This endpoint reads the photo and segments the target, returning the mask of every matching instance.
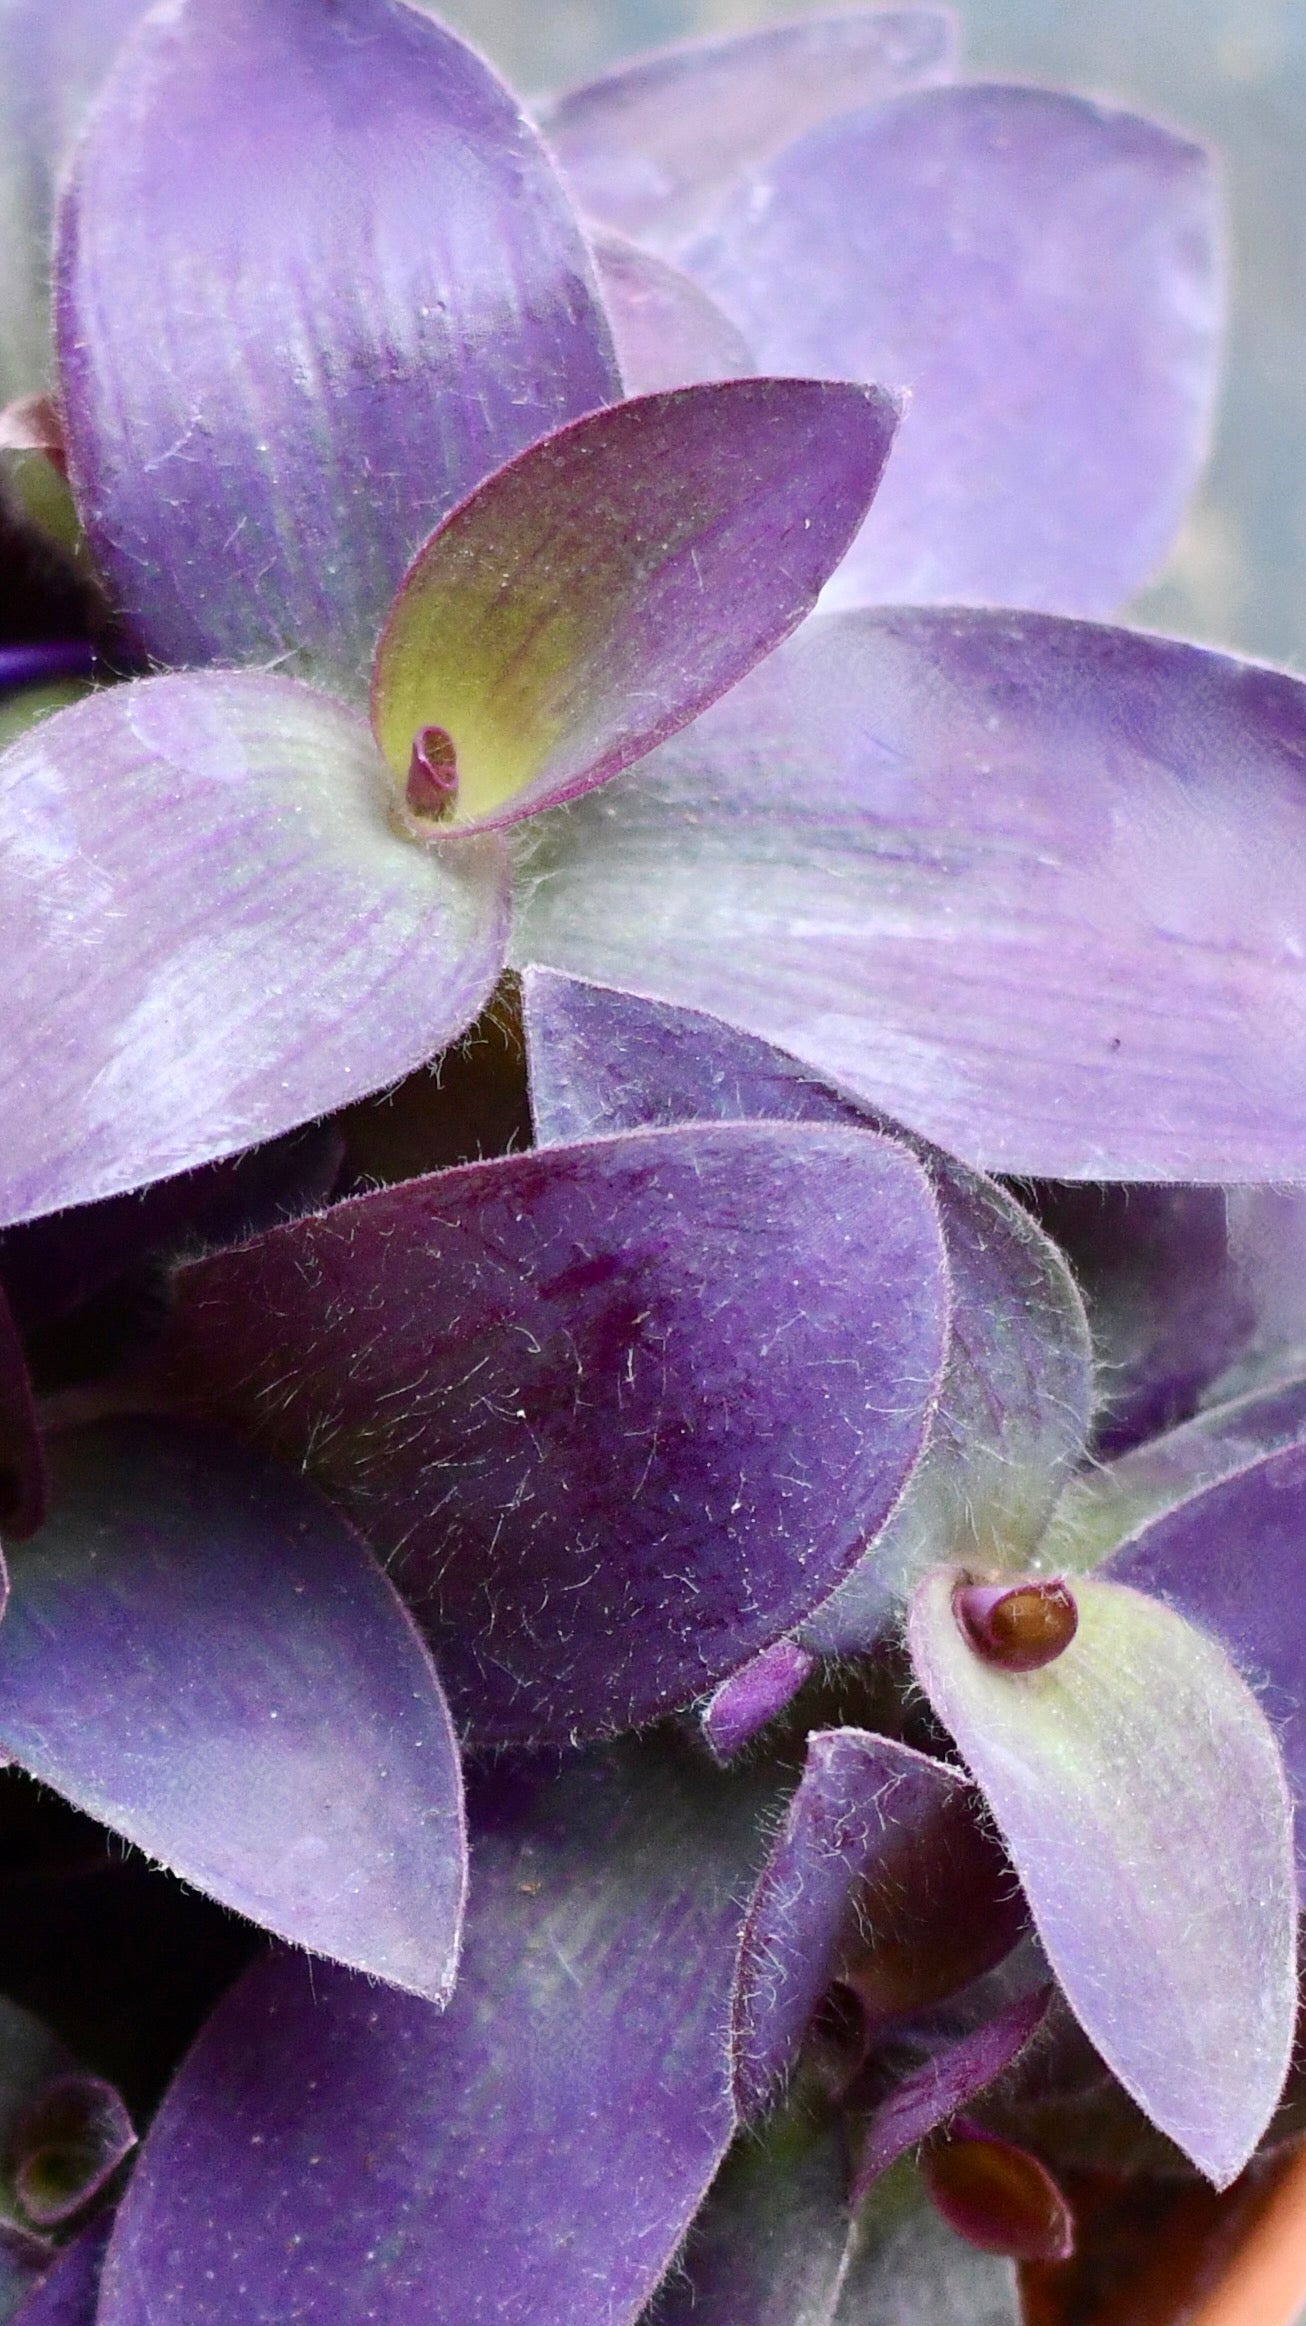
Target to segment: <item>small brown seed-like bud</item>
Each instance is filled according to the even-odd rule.
[[[986,1661],[1010,1672],[1031,1672],[1057,1659],[1072,1642],[1078,1627],[1078,1609],[1071,1589],[1063,1579],[1028,1578],[998,1584],[960,1583],[954,1592],[953,1607],[958,1623],[975,1652]]]
[[[458,771],[455,745],[448,732],[439,726],[429,725],[418,731],[414,738],[405,794],[408,809],[415,816],[437,821],[444,819],[452,812],[458,798]]]

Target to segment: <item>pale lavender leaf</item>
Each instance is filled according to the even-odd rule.
[[[628,397],[690,384],[748,375],[758,368],[744,339],[690,276],[620,234],[601,228],[592,231],[591,240],[599,282],[612,329],[620,372]]]
[[[1084,1450],[1093,1392],[1087,1329],[1078,1294],[1058,1252],[1010,1196],[940,1153],[913,1142],[935,1188],[947,1245],[954,1307],[947,1374],[925,1456],[884,1530],[853,1574],[804,1625],[802,1643],[819,1654],[858,1653],[890,1619],[908,1579],[945,1552],[1008,1566],[1032,1555],[1064,1479]],[[849,1098],[791,1058],[718,1019],[529,967],[521,980],[534,1121],[544,1141],[676,1120],[749,1118],[859,1124],[896,1134],[896,1126]]]
[[[911,403],[884,496],[832,587],[830,603],[996,603],[1088,615],[1108,615],[1162,562],[1210,444],[1223,314],[1217,197],[1208,155],[1154,122],[1051,90],[975,85],[917,92],[822,125],[752,175],[682,260],[742,331],[764,369],[871,379],[911,389]]]
[[[50,247],[57,178],[82,121],[125,36],[146,10],[146,0],[8,0],[0,13],[0,403],[47,384],[52,374],[49,316]]]
[[[65,2248],[13,2316],[12,2326],[93,2326],[105,2251],[112,2226],[112,2214],[98,2217]]]
[[[486,64],[428,15],[380,0],[183,0],[151,17],[124,54],[79,151],[62,211],[55,312],[71,481],[97,558],[139,641],[164,664],[298,658],[353,686],[364,676],[378,624],[408,561],[435,524],[479,479],[533,439],[620,392],[585,242],[537,136]]]
[[[288,1955],[254,1969],[219,2008],[165,2100],[124,2200],[106,2268],[99,2326],[139,2326],[169,2310],[198,2326],[280,2326],[298,2314],[327,2326],[565,2326],[601,2314],[607,2326],[634,2321],[671,2260],[733,2131],[724,2038],[741,1876],[755,1855],[757,1799],[699,1759],[643,1748],[536,1774],[504,1769],[473,1794],[473,1884],[460,1982],[447,2012]]]
[[[902,2078],[870,2112],[859,2140],[851,2197],[855,2205],[896,2160],[947,2123],[1018,2059],[1046,2019],[1051,1989],[1043,1987],[1019,1996],[973,2031],[930,2053],[920,2066]]]
[[[1301,1606],[1306,1575],[1306,1444],[1289,1444],[1190,1495],[1138,1527],[1100,1570],[1117,1580],[1156,1597],[1217,1638],[1257,1692],[1269,1716],[1292,1784],[1296,1814],[1298,1886],[1306,1898],[1306,1655],[1295,1611]]]
[[[1192,646],[1040,616],[910,610],[818,619],[650,761],[534,839],[514,956],[718,1013],[982,1168],[1066,1178],[1230,1180],[1295,1176],[1306,1136],[1306,689],[1299,680]]]
[[[1252,2153],[1278,2100],[1291,2053],[1296,2004],[1296,1910],[1290,1802],[1275,1738],[1259,1706],[1218,1645],[1168,1608],[1112,1580],[1077,1580],[1079,1629],[1064,1655],[1038,1672],[1009,1673],[973,1654],[953,1611],[954,1573],[944,1568],[921,1584],[912,1603],[908,1635],[917,1676],[988,1801],[1016,1867],[1047,1957],[1080,2023],[1126,2089],[1218,2186],[1228,2185]]]
[[[798,2106],[777,2113],[736,2142],[692,2228],[687,2247],[661,2291],[647,2326],[827,2326],[831,2326],[854,2235],[847,2206],[847,2160],[840,2126],[814,2120]]]
[[[848,1570],[891,1507],[924,1437],[947,1327],[947,1288],[937,1216],[926,1178],[907,1152],[869,1134],[805,1126],[737,1124],[643,1133],[465,1167],[360,1197],[180,1270],[162,1378],[312,1469],[376,1547],[434,1643],[461,1722],[482,1742],[536,1742],[611,1731],[699,1699],[733,1668],[784,1636]]]
[[[792,1700],[814,1668],[815,1658],[794,1640],[782,1639],[727,1676],[715,1690],[700,1713],[702,1731],[714,1756],[725,1764]]]
[[[417,833],[510,823],[603,784],[726,692],[809,613],[875,492],[899,417],[896,401],[876,390],[826,380],[724,380],[617,403],[545,438],[487,479],[426,543],[402,581],[376,648],[371,697],[372,723]]]
[[[981,1803],[962,1774],[891,1739],[850,1728],[815,1732],[808,1738],[806,1766],[749,1906],[741,1947],[733,2014],[736,2104],[744,2118],[760,2113],[793,2063],[820,2000],[836,1975],[852,1985],[872,2028],[936,2001],[991,1967],[1011,1948],[1024,1923],[1023,1907],[1004,1855],[980,1822]]]
[[[0,1631],[0,1746],[32,1774],[212,1896],[296,1943],[433,1998],[448,1995],[456,1962],[466,1869],[457,1750],[436,1674],[410,1618],[354,1533],[303,1480],[243,1447],[191,1426],[140,1419],[98,1424],[54,1440],[55,1512],[35,1540],[13,1553],[11,1603]]]
[[[541,110],[542,125],[584,212],[670,254],[712,216],[750,168],[765,162],[824,118],[950,76],[956,59],[956,23],[945,8],[853,8],[722,38],[687,42],[626,63],[553,99]]]
[[[946,2224],[926,2196],[918,2173],[904,2163],[886,2175],[863,2205],[834,2326],[1012,2326],[1020,2326],[1022,2311],[1015,2269],[1010,2261],[977,2251]]]
[[[350,710],[289,680],[254,674],[197,673],[116,686],[36,726],[0,759],[0,911],[8,933],[10,972],[0,1070],[8,1127],[0,1186],[0,1220],[15,1222],[172,1175],[266,1139],[386,1083],[430,1056],[473,1018],[500,969],[505,906],[503,861],[494,840],[465,845],[453,861],[404,841],[387,822],[388,778],[364,723]]]

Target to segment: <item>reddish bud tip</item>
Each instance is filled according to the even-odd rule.
[[[953,1605],[957,1621],[974,1651],[985,1660],[1009,1672],[1032,1672],[1052,1662],[1068,1648],[1078,1629],[1078,1608],[1069,1586],[1062,1579],[1028,1579],[995,1585],[962,1582],[954,1592]]]
[[[436,820],[445,819],[452,811],[458,798],[458,771],[456,750],[451,736],[441,726],[429,725],[420,730],[414,738],[406,788],[406,805],[415,816]]]
[[[1023,2261],[1057,2261],[1067,2259],[1074,2250],[1074,2220],[1064,2195],[1044,2166],[1027,2151],[967,2126],[960,2135],[926,2151],[921,2161],[927,2186],[935,2205],[954,2230],[978,2248]]]

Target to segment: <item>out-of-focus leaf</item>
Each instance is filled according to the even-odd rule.
[[[837,1974],[853,1986],[871,2028],[937,2001],[993,1966],[1011,1948],[1024,1922],[1023,1907],[1004,1855],[979,1821],[977,1796],[959,1772],[887,1738],[843,1728],[810,1735],[804,1772],[750,1903],[742,1944],[733,2015],[736,2101],[742,2116],[757,2115],[791,2066],[823,1993]]]
[[[1103,1573],[1161,1600],[1220,1641],[1265,1704],[1291,1782],[1296,1812],[1298,1885],[1306,1898],[1306,1649],[1295,1613],[1302,1603],[1306,1569],[1306,1445],[1291,1444],[1190,1495],[1139,1528],[1110,1559]]]
[[[94,667],[94,652],[89,642],[82,640],[56,641],[0,646],[0,692],[50,686],[66,679],[90,678]]]
[[[490,2326],[571,2326],[594,2314],[614,2326],[636,2319],[679,2245],[732,2132],[724,2029],[739,1920],[738,1885],[756,1850],[756,1797],[700,1762],[646,1747],[564,1764],[559,1773],[496,1771],[473,1798],[473,1880],[464,1966],[448,2012],[287,1955],[254,1969],[220,2007],[163,2104],[120,2212],[101,2294],[100,2326],[140,2326],[170,2307],[193,2326],[282,2326],[299,2312],[319,2326]]]
[[[1183,644],[1032,615],[911,610],[818,619],[647,765],[553,823],[531,852],[514,956],[718,1013],[980,1167],[1064,1178],[1267,1179],[1299,1173],[1306,1125],[1306,791],[1306,688],[1296,679]]]
[[[441,826],[505,825],[599,785],[683,726],[738,680],[807,615],[875,493],[898,421],[898,404],[877,390],[818,380],[735,379],[635,399],[594,414],[535,445],[483,483],[419,553],[395,598],[375,655],[371,710],[378,741],[402,787],[408,781],[416,740],[433,728],[456,757],[456,787],[442,804]]]
[[[0,1289],[0,1536],[12,1541],[32,1534],[42,1522],[48,1502],[48,1479],[28,1369],[10,1303]],[[0,1557],[0,1614],[7,1588]]]
[[[71,482],[98,561],[139,640],[156,660],[175,664],[296,658],[353,687],[363,678],[378,624],[408,560],[441,517],[484,475],[537,436],[618,393],[610,342],[582,236],[537,136],[488,67],[450,32],[414,9],[379,0],[182,0],[144,26],[123,58],[79,152],[64,204],[57,262],[57,334]]]
[[[433,1642],[461,1724],[481,1742],[558,1742],[636,1724],[699,1699],[728,1672],[788,1632],[850,1567],[885,1517],[921,1447],[944,1349],[949,1298],[937,1214],[925,1177],[907,1152],[869,1134],[813,1126],[736,1124],[654,1132],[501,1159],[363,1196],[182,1269],[161,1377],[206,1409],[222,1412],[316,1473],[375,1546]]]
[[[847,2206],[847,2162],[842,2134],[836,2123],[809,2118],[800,2107],[790,2107],[738,2139],[691,2230],[689,2242],[649,2316],[646,2326],[830,2326],[852,2249],[853,2233]]]
[[[505,905],[501,845],[491,838],[460,849],[455,861],[408,844],[387,823],[388,778],[366,728],[353,712],[291,681],[251,673],[196,673],[114,687],[34,728],[0,759],[0,900],[11,960],[0,1068],[8,1129],[0,1179],[0,1220],[17,1221],[167,1177],[264,1140],[380,1086],[437,1051],[474,1017],[500,969]]]
[[[445,1998],[456,1966],[466,1869],[457,1751],[438,1680],[411,1620],[353,1532],[301,1479],[242,1447],[178,1423],[127,1420],[85,1428],[53,1442],[54,1512],[39,1536],[11,1556],[11,1604],[0,1630],[0,1746],[33,1774],[204,1890],[285,1938],[429,1997]]]
[[[859,1653],[892,1617],[908,1580],[947,1553],[993,1565],[1023,1564],[1032,1557],[1061,1484],[1084,1450],[1093,1392],[1086,1323],[1077,1291],[1058,1252],[1008,1195],[936,1151],[915,1147],[936,1191],[947,1246],[953,1303],[947,1372],[925,1455],[881,1534],[851,1575],[803,1626],[802,1641],[811,1653]],[[523,975],[523,1008],[535,1120],[544,1141],[676,1120],[750,1118],[858,1124],[896,1134],[896,1126],[862,1108],[786,1055],[714,1018],[536,969]]]
[[[628,396],[644,395],[695,383],[743,376],[758,370],[745,341],[695,282],[677,268],[619,234],[599,228],[591,236],[598,277],[612,328],[620,371]]]
[[[909,385],[913,396],[884,496],[832,588],[831,603],[994,603],[1106,616],[1161,564],[1210,443],[1223,319],[1218,209],[1210,162],[1201,149],[1150,121],[1060,93],[1024,87],[970,86],[920,91],[825,123],[750,176],[715,223],[682,254],[684,263],[743,332],[763,367]]]
[[[826,117],[950,76],[956,59],[956,26],[949,12],[942,8],[876,7],[813,16],[720,39],[693,41],[626,64],[558,96],[542,109],[543,128],[585,213],[670,254],[717,211],[743,177]]]
[[[112,2215],[105,2214],[88,2225],[57,2258],[14,2315],[11,2326],[93,2326],[105,2250],[112,2225]]]
[[[1037,1672],[1009,1673],[974,1655],[953,1612],[954,1574],[942,1569],[919,1586],[908,1621],[912,1657],[922,1685],[988,1800],[1021,1879],[1041,1941],[1064,1992],[1089,2036],[1125,2087],[1217,2185],[1227,2185],[1245,2164],[1273,2111],[1290,2059],[1296,2003],[1296,1911],[1290,1802],[1274,1735],[1250,1692],[1215,1642],[1142,1593],[1093,1577],[1076,1582],[1079,1629],[1063,1655]]]
[[[40,2229],[56,2229],[71,2221],[101,2194],[136,2143],[136,2134],[119,2093],[100,2078],[71,2073],[44,2087],[27,2107],[14,2131],[8,2158],[16,2196],[25,2215]]]
[[[833,2326],[1014,2326],[1022,2318],[1013,2264],[965,2243],[943,2220],[925,2196],[918,2173],[904,2163],[884,2177],[862,2207],[857,2226],[857,2238]]]

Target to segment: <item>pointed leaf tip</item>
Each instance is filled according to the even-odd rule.
[[[881,391],[831,380],[737,379],[641,397],[590,415],[533,446],[484,482],[418,553],[391,608],[376,654],[371,705],[377,739],[397,778],[409,781],[425,735],[442,730],[456,759],[457,790],[445,809],[446,828],[479,829],[510,823],[597,786],[687,723],[743,675],[809,612],[875,493],[898,419],[898,401]]]
[[[1132,2096],[1218,2186],[1230,2182],[1250,2156],[1274,2109],[1290,2059],[1296,2008],[1296,1910],[1290,1800],[1276,1740],[1257,1703],[1218,1646],[1157,1601],[1097,1576],[1077,1580],[1078,1632],[1056,1660],[1033,1672],[1004,1670],[977,1655],[955,1618],[953,1574],[939,1569],[917,1589],[909,1615],[909,1643],[918,1678],[987,1799],[1018,1872],[1050,1963],[1085,2031]]]

